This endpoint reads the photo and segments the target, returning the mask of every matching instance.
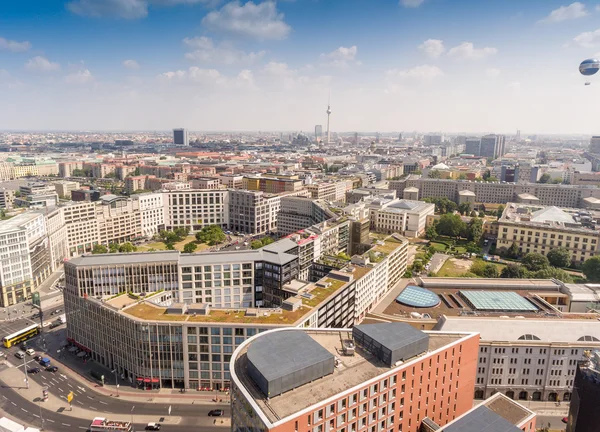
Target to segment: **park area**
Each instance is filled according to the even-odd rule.
[[[486,262],[480,259],[470,260],[472,259],[449,258],[444,264],[440,270],[435,276],[440,277],[479,277],[478,273],[483,271],[484,266],[488,265],[496,267],[498,275],[500,274],[502,270],[506,265],[498,263],[494,263]],[[473,266],[475,268],[476,274],[472,270]]]
[[[169,250],[165,242],[159,241],[154,241],[141,245],[137,247],[137,251],[141,252],[164,251]],[[188,235],[182,240],[178,242],[173,243],[174,249],[183,252],[185,245],[186,244],[193,241],[197,241],[195,235]],[[197,248],[194,252],[200,252],[208,249],[211,247],[207,244],[202,243],[198,244],[197,242]]]

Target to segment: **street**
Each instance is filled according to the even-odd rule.
[[[549,429],[554,430],[564,431],[566,428],[566,424],[561,421],[564,416],[553,416],[539,415],[536,420],[536,428],[548,427],[549,425]]]

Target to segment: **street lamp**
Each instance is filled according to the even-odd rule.
[[[117,371],[116,367],[113,371],[112,369],[112,374],[113,372],[115,376],[115,380],[116,390],[117,394],[116,397],[119,397],[119,387],[118,380]]]
[[[132,405],[131,412],[131,421],[132,431],[135,432],[135,430],[133,418],[133,412],[135,408],[135,404],[133,407]]]

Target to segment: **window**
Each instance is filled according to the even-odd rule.
[[[540,338],[534,335],[530,334],[526,334],[519,337],[518,340],[541,340]]]

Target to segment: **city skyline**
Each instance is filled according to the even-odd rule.
[[[315,124],[326,124],[325,108],[331,91],[332,132],[349,131],[492,131],[503,132],[519,130],[550,134],[591,134],[600,108],[589,102],[600,90],[593,77],[589,87],[576,70],[580,61],[600,53],[600,31],[594,23],[600,13],[600,4],[593,2],[533,1],[523,4],[514,1],[452,2],[445,0],[382,1],[368,7],[360,0],[317,2],[233,2],[197,0],[50,0],[34,2],[36,7],[13,3],[0,5],[0,85],[4,103],[0,108],[0,130],[168,130],[177,124],[191,131],[313,130]]]

